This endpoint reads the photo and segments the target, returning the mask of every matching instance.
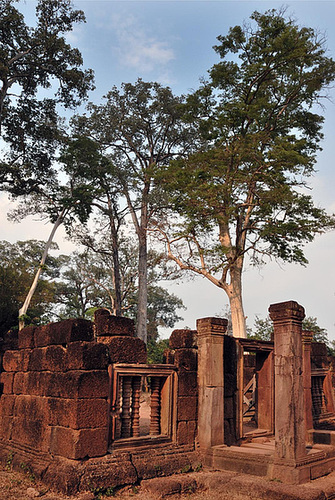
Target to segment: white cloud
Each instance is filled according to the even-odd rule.
[[[158,39],[157,37],[150,35],[141,27],[134,16],[121,17],[119,14],[112,17],[112,26],[115,31],[118,45],[114,49],[118,56],[121,64],[143,72],[151,72],[154,70],[162,68],[175,58],[173,50],[168,43]]]

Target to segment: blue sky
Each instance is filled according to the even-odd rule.
[[[226,34],[230,26],[243,23],[254,10],[263,11],[272,8],[287,7],[287,12],[297,19],[299,24],[312,27],[326,35],[329,54],[335,59],[335,1],[294,1],[285,3],[266,1],[199,1],[195,0],[177,1],[138,1],[86,0],[73,2],[86,13],[87,23],[76,27],[69,37],[69,42],[81,50],[85,66],[94,69],[96,78],[96,89],[89,98],[96,102],[114,85],[119,86],[121,82],[134,82],[138,77],[170,86],[177,95],[198,87],[199,80],[218,59],[212,47],[216,42],[216,36]],[[245,307],[249,325],[253,325],[254,314],[266,317],[268,306],[272,303],[287,300],[296,300],[306,308],[307,315],[317,317],[320,325],[327,328],[330,339],[335,339],[335,282],[334,259],[335,233],[318,237],[305,251],[311,263],[305,268],[295,265],[280,267],[274,262],[261,269],[246,269],[244,280]],[[317,166],[318,173],[311,181],[316,202],[335,213],[335,180],[334,157],[335,122],[335,91],[331,90],[333,102],[326,100],[323,151],[319,156]],[[221,312],[227,302],[223,292],[204,280],[171,285],[168,287],[183,299],[188,311],[182,313],[185,319],[177,327],[187,325],[194,329],[196,318],[214,315]],[[14,226],[6,223],[4,213],[10,205],[2,196],[0,200],[2,239],[48,238],[48,227],[32,220]],[[31,23],[36,2],[32,0],[25,0],[20,7]],[[62,251],[67,249],[68,245],[60,234],[57,239]]]

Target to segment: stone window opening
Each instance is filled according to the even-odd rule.
[[[174,365],[128,365],[118,364],[112,366],[110,370],[111,382],[109,440],[109,451],[119,448],[145,445],[149,443],[171,442],[175,436],[176,405],[175,400],[176,374]]]

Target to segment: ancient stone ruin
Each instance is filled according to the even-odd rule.
[[[0,458],[5,462],[10,456],[14,467],[26,464],[45,482],[68,494],[98,488],[103,489],[137,483],[143,479],[195,470],[204,465],[220,470],[238,471],[267,477],[291,484],[299,484],[324,475],[335,469],[334,361],[328,359],[325,345],[313,343],[311,333],[302,331],[303,307],[292,301],[269,306],[270,315],[274,325],[274,339],[270,342],[233,338],[226,334],[227,321],[219,318],[198,319],[196,330],[175,330],[170,337],[170,349],[165,352],[165,363],[157,365],[147,364],[145,344],[135,336],[132,320],[112,316],[105,309],[97,310],[94,323],[77,319],[36,327],[27,327],[19,332],[18,339],[2,345],[2,357],[0,379]]]

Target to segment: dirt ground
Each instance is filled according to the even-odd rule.
[[[151,500],[157,499],[157,495],[153,495],[137,486],[124,488],[116,492],[110,491],[103,494],[98,492],[90,492],[78,494],[74,496],[66,496],[52,490],[39,481],[37,481],[29,471],[18,472],[0,465],[0,500],[30,500],[34,498],[39,498],[42,500],[108,500],[108,498],[120,499]],[[201,492],[191,495],[172,495],[172,499],[185,499],[200,500],[204,499],[209,500],[216,497],[203,496]]]
[[[36,480],[28,469],[19,472],[12,470],[10,466],[0,465],[0,500],[30,500],[37,497],[43,500],[107,500],[111,498],[117,499],[154,500],[162,498],[162,493],[168,500],[318,500],[335,499],[335,472],[304,485],[292,486],[274,483],[264,478],[231,472],[197,472],[197,478],[202,477],[206,487],[201,490],[195,491],[191,486],[195,474],[180,474],[166,478],[144,481],[138,486],[131,486],[115,491],[111,490],[103,492],[98,491],[81,493],[74,496],[66,496],[52,490],[39,481]],[[181,481],[183,485],[183,494],[171,494],[174,485]],[[148,482],[152,482],[149,488]]]

